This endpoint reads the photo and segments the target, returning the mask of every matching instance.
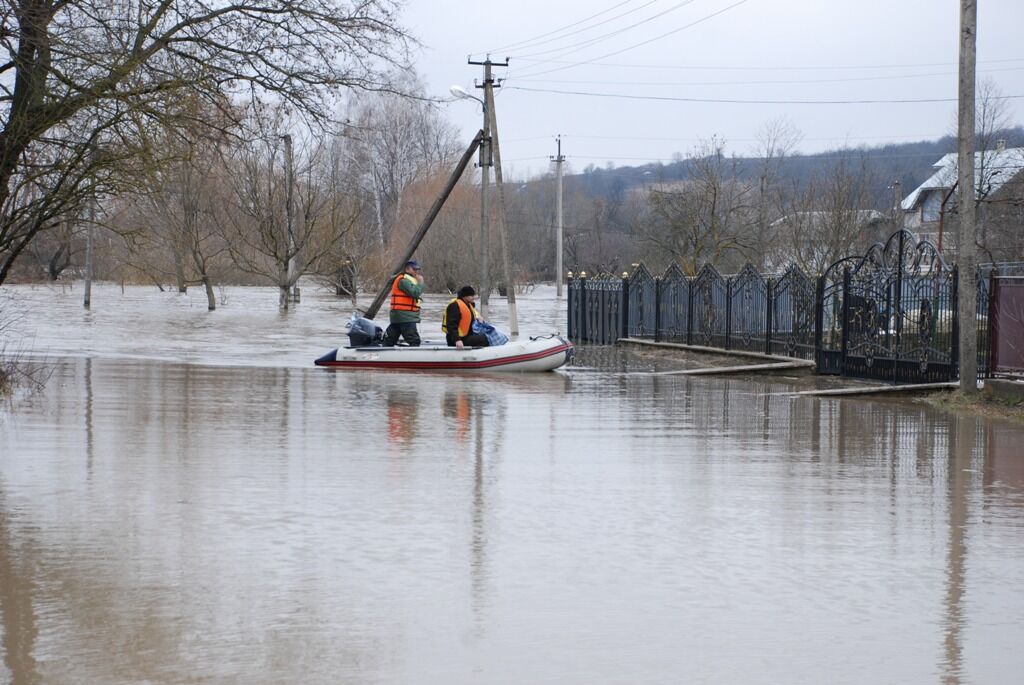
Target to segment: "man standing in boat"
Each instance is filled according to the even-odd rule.
[[[475,320],[481,320],[475,309],[476,291],[469,285],[461,287],[456,297],[447,305],[442,322],[442,330],[446,333],[447,345],[462,350],[465,346],[476,347],[485,347],[489,345],[489,341],[485,335],[472,333],[472,325]]]
[[[415,260],[411,260],[406,263],[403,273],[397,275],[392,284],[389,319],[390,323],[383,337],[382,345],[386,347],[395,346],[400,336],[409,346],[418,347],[422,343],[416,326],[420,321],[420,299],[422,295],[424,280],[419,263]]]

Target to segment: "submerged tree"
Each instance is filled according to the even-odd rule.
[[[0,11],[0,28],[7,54],[0,71],[0,284],[37,234],[55,227],[95,192],[114,188],[134,177],[149,126],[176,127],[195,124],[193,108],[179,104],[197,97],[228,119],[237,116],[231,102],[270,96],[317,122],[330,120],[332,93],[341,88],[393,91],[388,69],[404,62],[409,38],[397,23],[395,0],[239,0],[230,4],[197,0],[23,0]]]

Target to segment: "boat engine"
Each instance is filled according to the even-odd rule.
[[[381,345],[383,334],[383,329],[370,320],[354,314],[353,315],[347,326],[348,330],[349,343],[351,347],[360,347],[377,346]]]

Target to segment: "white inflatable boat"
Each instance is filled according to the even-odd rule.
[[[513,341],[494,347],[468,347],[461,350],[439,343],[426,343],[419,347],[398,346],[394,347],[340,347],[315,360],[316,365],[325,367],[458,370],[485,370],[522,372],[551,371],[567,363],[574,353],[573,344],[559,335],[549,335]]]

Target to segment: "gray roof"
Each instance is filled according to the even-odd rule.
[[[1010,148],[1001,150],[979,151],[975,153],[975,187],[981,187],[985,189],[986,194],[994,193],[1024,169],[1024,148]],[[950,153],[945,155],[934,164],[935,173],[905,198],[901,203],[901,209],[908,211],[916,209],[926,191],[952,188],[957,179],[957,153]]]

